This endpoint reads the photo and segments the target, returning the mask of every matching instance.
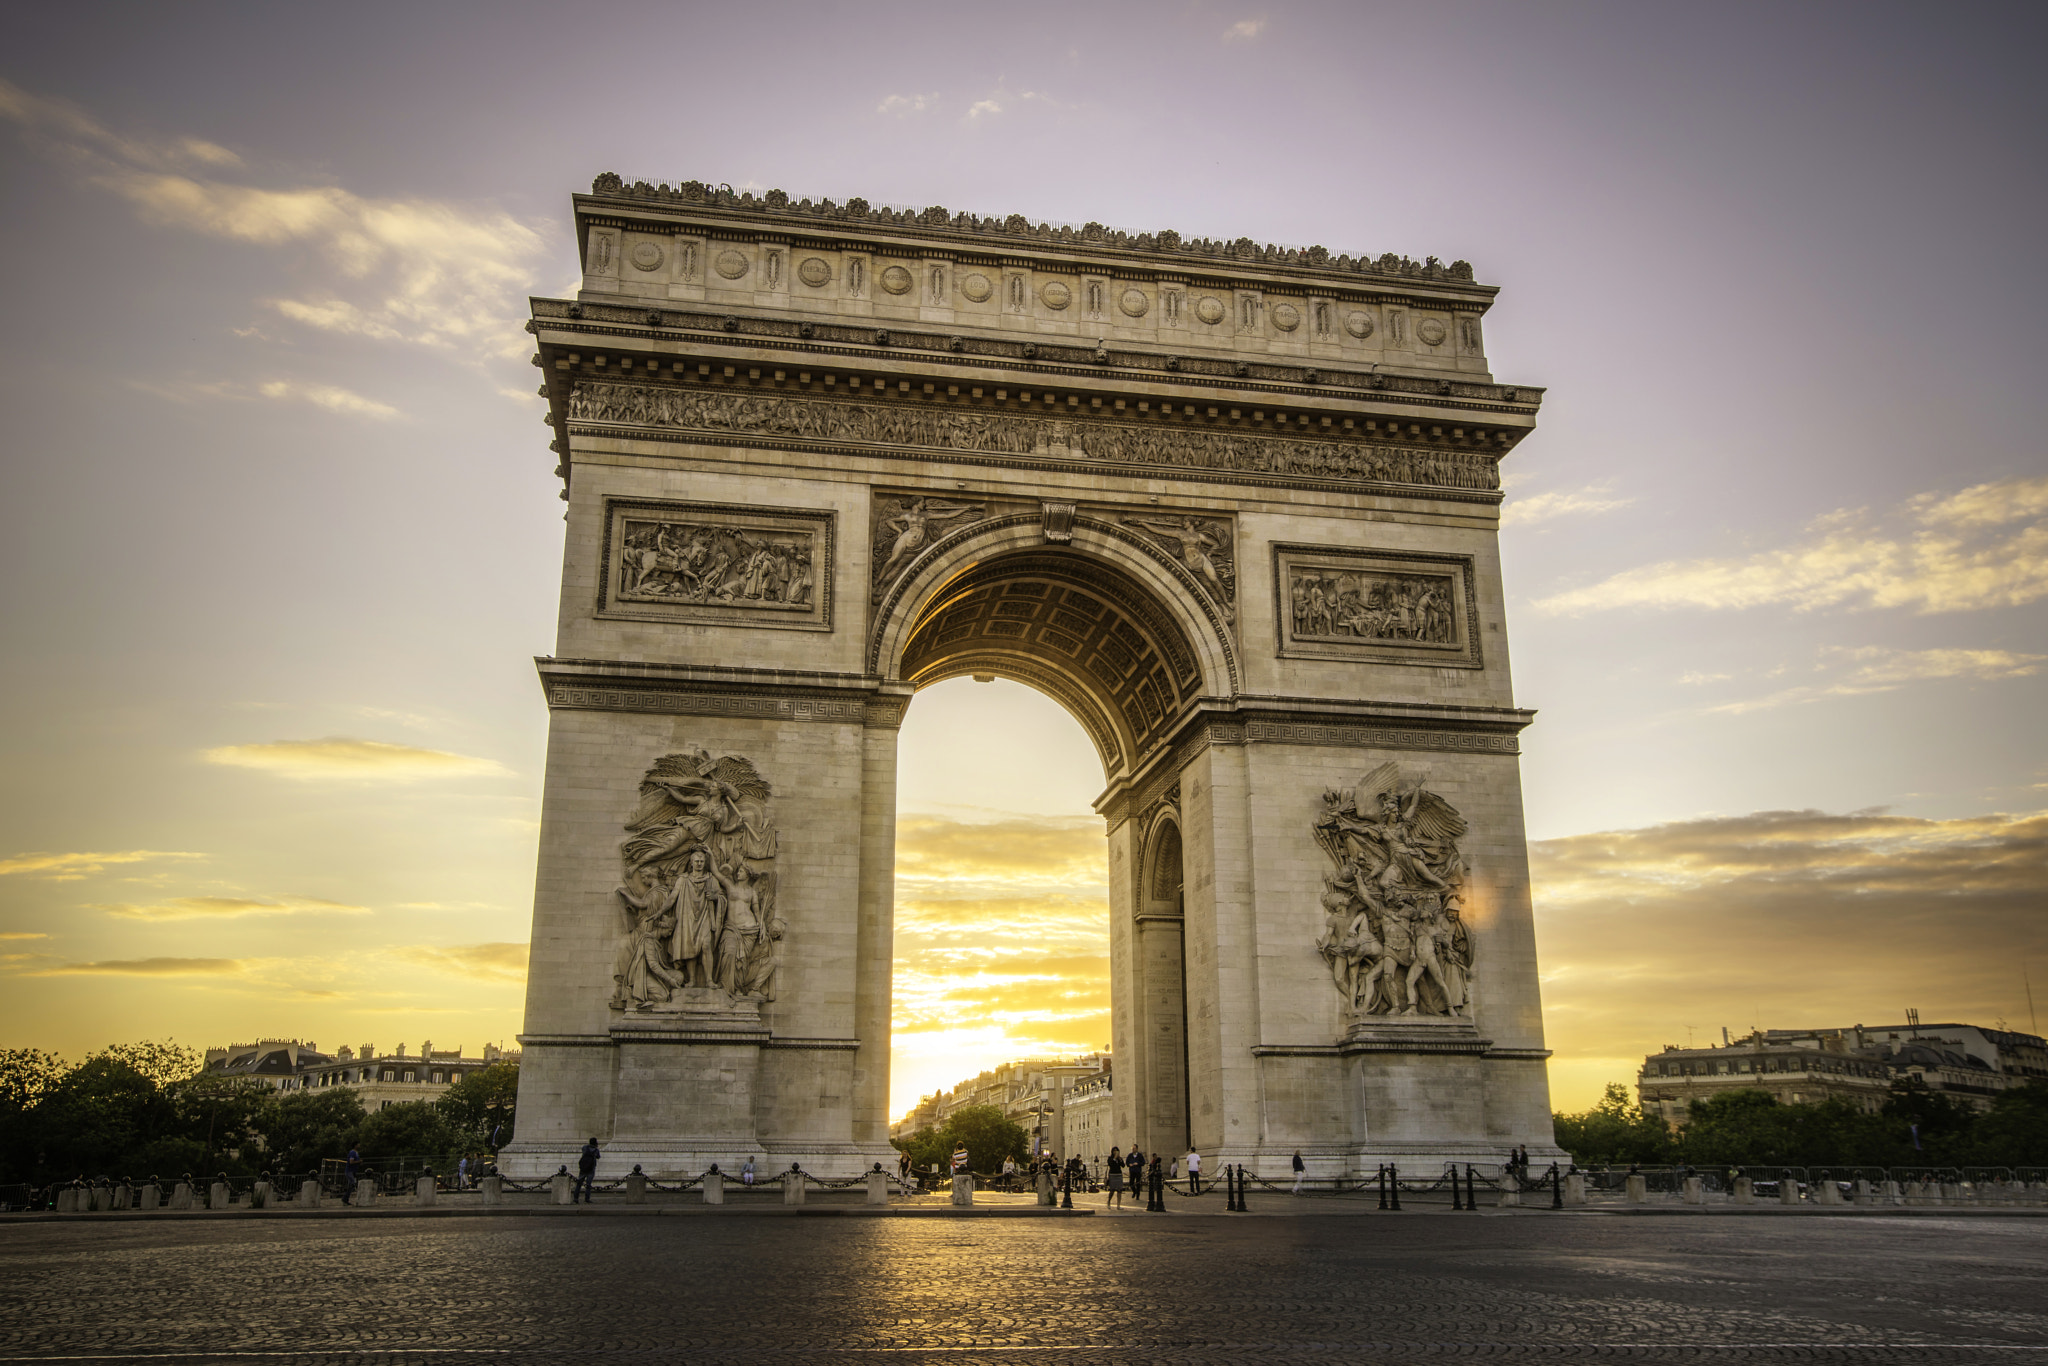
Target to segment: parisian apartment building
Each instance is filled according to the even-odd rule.
[[[391,1104],[435,1099],[469,1074],[498,1062],[518,1063],[521,1052],[486,1044],[480,1055],[466,1055],[461,1047],[444,1051],[425,1041],[415,1053],[403,1043],[381,1053],[374,1044],[343,1046],[332,1054],[321,1051],[312,1041],[267,1039],[206,1050],[205,1070],[208,1075],[255,1080],[279,1091],[345,1086],[355,1091],[366,1110],[380,1109]]]

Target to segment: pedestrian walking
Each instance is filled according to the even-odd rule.
[[[362,1165],[359,1151],[353,1143],[349,1147],[345,1163],[345,1189],[343,1197],[344,1206],[351,1204],[359,1179]]]
[[[465,1155],[458,1161],[456,1177],[456,1190],[466,1189],[470,1162],[469,1158]]]
[[[1300,1150],[1295,1150],[1292,1159],[1292,1170],[1294,1174],[1293,1195],[1300,1196],[1305,1178],[1305,1163]]]
[[[1140,1149],[1135,1147],[1125,1156],[1125,1163],[1131,1189],[1134,1193],[1144,1196],[1144,1176],[1147,1163],[1147,1155]]]
[[[1124,1160],[1118,1148],[1113,1146],[1107,1160],[1107,1165],[1105,1208],[1115,1207],[1121,1209],[1123,1193],[1125,1189],[1125,1165]]]
[[[583,1203],[592,1203],[594,1178],[601,1152],[597,1139],[592,1135],[579,1153],[579,1179],[572,1189],[572,1203],[576,1203],[580,1194]]]

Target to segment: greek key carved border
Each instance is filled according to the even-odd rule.
[[[1435,729],[1263,721],[1251,721],[1245,727],[1246,739],[1252,742],[1306,745],[1516,755],[1521,753],[1516,735]]]
[[[901,723],[902,705],[891,702],[875,702],[863,697],[839,699],[779,696],[770,694],[730,694],[636,687],[614,687],[588,683],[581,685],[554,684],[546,689],[551,710],[598,710],[679,715],[725,716],[893,727]]]

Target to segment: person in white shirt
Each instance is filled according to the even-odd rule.
[[[1201,1161],[1199,1152],[1190,1150],[1186,1157],[1190,1186],[1190,1193],[1200,1194],[1200,1179]]]

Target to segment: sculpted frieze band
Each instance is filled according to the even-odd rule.
[[[1497,462],[1487,455],[1338,441],[1297,440],[1249,434],[1178,430],[1104,421],[1049,419],[814,398],[704,392],[669,386],[585,381],[574,385],[566,405],[569,421],[767,435],[792,438],[1073,459],[1491,491],[1499,489]]]

